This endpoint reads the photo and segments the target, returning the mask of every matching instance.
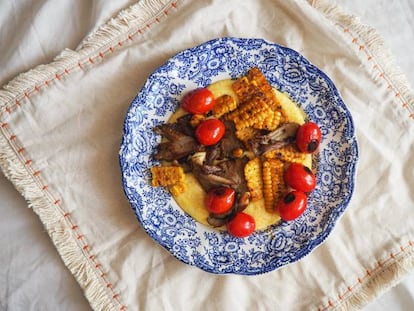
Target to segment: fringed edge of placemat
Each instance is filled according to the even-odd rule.
[[[123,11],[85,39],[75,51],[66,50],[56,57],[50,64],[40,65],[29,71],[19,75],[11,81],[0,90],[0,117],[1,121],[0,132],[0,167],[4,174],[27,201],[29,206],[39,217],[52,240],[63,261],[77,280],[92,308],[96,310],[126,310],[127,306],[122,303],[122,295],[115,291],[111,283],[105,282],[97,269],[94,259],[90,256],[74,234],[73,225],[68,221],[67,214],[60,206],[61,202],[52,197],[38,181],[36,172],[32,172],[20,153],[16,148],[15,137],[9,132],[6,119],[14,110],[19,108],[21,101],[47,86],[55,80],[60,80],[68,69],[80,66],[82,60],[91,60],[91,66],[96,63],[91,59],[91,55],[107,48],[113,50],[111,42],[121,42],[121,38],[126,37],[125,42],[131,39],[133,34],[148,28],[150,24],[159,23],[158,16],[166,16],[168,9],[175,8],[177,1],[165,0],[142,0]],[[100,62],[105,57],[100,57]]]
[[[27,201],[29,206],[38,215],[65,264],[70,270],[84,290],[85,295],[94,309],[101,310],[120,310],[115,307],[107,291],[100,283],[95,270],[90,266],[81,249],[72,235],[72,232],[65,221],[64,212],[58,208],[33,179],[33,177],[18,157],[15,151],[4,136],[0,134],[0,161],[2,170],[5,176],[13,183],[15,187],[24,197]],[[108,306],[114,306],[109,309]]]
[[[395,89],[396,99],[400,101],[405,109],[407,109],[409,117],[414,121],[414,93],[405,75],[397,64],[394,56],[381,35],[376,29],[362,22],[359,17],[349,14],[341,7],[336,4],[335,1],[325,0],[307,0],[311,6],[319,11],[336,25],[342,25],[347,27],[343,30],[351,32],[364,42],[354,42],[358,50],[365,49],[369,51],[369,55],[371,55],[375,58],[377,71],[376,70],[374,79],[382,78],[387,80]]]
[[[66,49],[56,56],[53,61],[47,64],[41,64],[26,72],[20,74],[16,77],[0,88],[0,109],[14,104],[22,100],[30,94],[43,88],[45,84],[55,80],[67,74],[68,68],[77,68],[82,59],[88,59],[99,50],[110,49],[113,53],[112,41],[122,42],[119,38],[123,37],[130,38],[142,29],[146,29],[155,23],[159,23],[159,19],[151,20],[158,14],[166,15],[169,8],[176,7],[177,0],[142,0],[137,3],[122,11],[115,17],[111,19],[105,24],[85,38],[75,50]],[[92,65],[95,62],[91,60]]]
[[[311,6],[320,11],[323,15],[337,26],[342,27],[346,26],[342,30],[346,32],[351,32],[364,42],[355,42],[358,44],[357,49],[366,49],[369,53],[369,58],[371,54],[376,62],[378,69],[374,74],[374,80],[380,77],[384,79],[395,88],[395,100],[399,101],[402,107],[408,111],[409,118],[414,119],[414,93],[405,76],[397,65],[394,57],[384,40],[378,31],[370,26],[362,23],[360,18],[349,14],[342,8],[333,1],[325,0],[307,0]],[[358,290],[354,290],[339,300],[335,298],[329,301],[336,301],[328,304],[329,306],[320,310],[358,310],[370,303],[376,298],[400,282],[414,267],[414,257],[412,252],[408,252],[401,256],[392,258],[389,264],[385,265],[376,273],[372,274],[358,285]]]
[[[397,284],[414,268],[414,258],[412,252],[408,252],[399,258],[395,258],[391,263],[370,277],[367,281],[362,284],[359,289],[354,291],[354,293],[333,308],[329,308],[329,310],[359,310]]]
[[[47,197],[39,184],[34,180],[32,175],[19,157],[17,150],[14,150],[5,133],[5,129],[0,129],[4,135],[0,135],[0,166],[5,175],[25,198],[42,221],[64,262],[78,281],[91,305],[95,310],[125,310],[126,306],[120,303],[119,299],[115,300],[111,292],[96,274],[98,272],[93,267],[66,223],[63,211],[56,207],[52,198]],[[103,49],[119,37],[128,36],[128,32],[136,25],[144,24],[156,14],[163,10],[168,4],[174,4],[174,1],[156,0],[142,0],[119,14],[84,40],[75,51],[66,50],[56,57],[50,64],[38,66],[31,70],[16,77],[0,90],[0,115],[9,111],[12,105],[18,106],[19,101],[35,90],[41,89],[46,81],[52,81],[63,75],[66,68],[78,66],[80,60],[87,58],[99,49]],[[414,117],[414,96],[405,77],[397,67],[390,51],[386,48],[384,41],[375,29],[361,23],[357,17],[346,14],[343,10],[329,0],[306,0],[313,6],[333,22],[345,25],[365,41],[365,45],[377,59],[383,71],[397,89],[407,104],[406,107]],[[331,309],[355,309],[360,308],[370,302],[376,297],[399,282],[404,275],[414,267],[414,258],[409,254],[395,260],[362,284],[360,290],[354,292]]]

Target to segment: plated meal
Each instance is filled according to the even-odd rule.
[[[348,205],[353,192],[358,150],[351,116],[332,82],[326,75],[295,51],[260,39],[219,38],[181,52],[174,56],[151,75],[130,106],[125,121],[123,138],[120,151],[120,162],[125,192],[142,227],[151,237],[181,261],[213,273],[233,273],[249,275],[267,272],[301,259],[325,240]]]
[[[283,220],[288,221],[296,219],[304,212],[307,206],[307,194],[316,187],[316,178],[312,170],[312,155],[317,150],[321,140],[321,131],[317,124],[307,120],[306,115],[287,95],[272,88],[261,71],[255,66],[243,76],[235,80],[227,79],[217,81],[205,88],[198,88],[189,92],[182,97],[180,106],[167,123],[158,125],[154,130],[166,139],[157,148],[154,158],[162,163],[151,168],[153,186],[164,186],[170,191],[181,208],[198,222],[217,228],[225,227],[231,235],[241,238],[248,237],[254,230],[262,230]]]

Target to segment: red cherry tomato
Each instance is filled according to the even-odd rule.
[[[214,105],[214,95],[209,89],[205,88],[198,88],[186,94],[183,98],[181,102],[182,108],[188,112],[192,114],[204,114],[212,109]]]
[[[221,186],[221,187],[214,188],[207,193],[206,204],[207,209],[210,213],[219,214],[223,214],[229,211],[232,207],[234,203],[235,199],[235,191],[233,188]]]
[[[243,238],[248,236],[254,231],[256,226],[254,218],[250,215],[246,213],[242,212],[240,212],[236,214],[234,218],[230,220],[227,224],[227,229],[230,234],[236,237]]]
[[[308,167],[302,164],[296,163],[292,163],[287,169],[284,174],[284,179],[287,185],[296,190],[305,192],[309,192],[313,190],[316,186],[316,177]]]
[[[321,131],[319,127],[316,123],[312,122],[307,122],[298,128],[296,135],[296,143],[301,152],[308,153],[313,153],[318,147],[321,141]]]
[[[297,218],[302,215],[305,210],[307,206],[307,197],[305,193],[300,191],[293,191],[288,193],[281,199],[277,205],[277,210],[283,220],[288,221],[293,220]]]
[[[221,120],[217,119],[207,119],[198,125],[195,132],[196,139],[203,145],[208,146],[218,143],[223,136],[225,132],[225,126]]]

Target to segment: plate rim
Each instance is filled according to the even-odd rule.
[[[131,102],[126,113],[123,126],[123,132],[119,152],[119,163],[121,170],[123,190],[141,226],[148,235],[160,246],[165,249],[178,260],[188,265],[197,267],[207,272],[215,274],[257,275],[267,273],[279,269],[295,262],[299,261],[324,243],[332,232],[350,204],[355,191],[357,170],[359,159],[359,149],[354,121],[351,112],[345,103],[336,86],[328,75],[299,52],[291,48],[260,38],[220,37],[206,41],[202,43],[180,51],[174,54],[154,70],[147,78],[139,91]],[[196,263],[186,261],[175,254],[172,249],[162,243],[157,235],[147,229],[144,225],[145,221],[134,206],[129,195],[129,188],[126,184],[126,180],[123,169],[123,147],[124,147],[128,116],[136,104],[137,97],[145,88],[147,82],[152,78],[173,59],[178,57],[187,51],[195,51],[206,45],[211,44],[218,41],[226,42],[229,41],[251,41],[260,42],[269,46],[274,46],[295,55],[316,70],[318,76],[322,77],[328,86],[330,91],[335,95],[346,115],[345,119],[349,123],[350,131],[349,135],[350,146],[354,152],[353,162],[348,162],[352,175],[348,182],[349,184],[349,190],[346,197],[341,202],[341,209],[339,214],[329,213],[329,219],[325,228],[320,233],[310,240],[311,247],[306,247],[304,252],[297,256],[291,261],[280,264],[266,265],[259,271],[254,271],[246,270],[234,272],[235,271],[219,271],[216,266],[208,267],[197,265]],[[198,226],[208,227],[196,221]],[[189,218],[189,215],[184,212]]]

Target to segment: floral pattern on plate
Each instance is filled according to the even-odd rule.
[[[268,272],[303,258],[325,240],[348,205],[354,189],[358,150],[352,118],[333,83],[325,74],[294,50],[260,39],[218,38],[181,52],[171,58],[151,75],[131,104],[125,119],[123,137],[120,150],[120,161],[124,190],[141,225],[151,237],[180,260],[212,273],[223,274],[229,273],[251,275]],[[183,93],[197,87],[204,87],[217,80],[240,77],[255,65],[262,71],[272,86],[286,93],[303,108],[309,118],[321,127],[323,140],[314,162],[317,173],[317,188],[309,194],[307,211],[295,221],[277,224],[242,239],[233,237],[227,233],[202,225],[183,212],[166,189],[151,187],[150,167],[157,164],[152,157],[161,137],[153,132],[153,127],[166,121],[177,108]]]

